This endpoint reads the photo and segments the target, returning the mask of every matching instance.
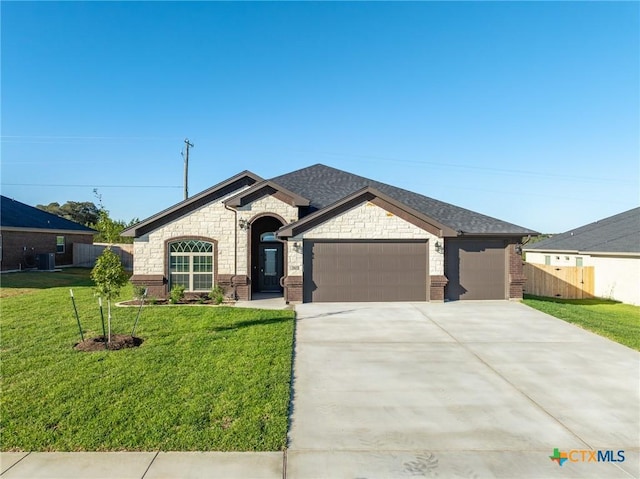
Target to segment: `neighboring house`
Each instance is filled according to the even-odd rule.
[[[517,247],[523,237],[537,232],[376,181],[319,164],[267,180],[245,171],[127,229],[122,235],[134,237],[134,283],[147,285],[151,296],[166,296],[173,285],[184,285],[189,293],[207,292],[216,284],[233,291],[237,298],[246,300],[260,292],[282,292],[287,302],[374,301],[441,301],[445,299],[518,299],[522,297],[522,262]]]
[[[6,197],[0,195],[0,258],[2,271],[18,270],[45,266],[41,262],[43,254],[53,254],[53,264],[47,266],[60,266],[73,264],[73,243],[92,243],[95,230],[66,219]]]
[[[546,239],[523,248],[526,253],[526,262],[535,264],[557,266],[594,266],[594,296],[614,299],[625,303],[640,304],[640,207],[627,211]]]

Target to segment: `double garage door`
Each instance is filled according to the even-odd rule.
[[[357,241],[304,240],[304,302],[349,302],[386,301],[427,301],[428,266],[427,241],[393,241],[389,240]]]

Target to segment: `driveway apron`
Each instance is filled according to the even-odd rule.
[[[504,301],[437,303],[352,303],[304,304],[296,307],[297,319],[292,412],[286,468],[288,479],[339,477],[366,478],[427,477],[545,477],[618,478],[640,477],[640,355],[635,351],[520,304]],[[550,458],[557,447],[559,453],[577,451],[561,466]],[[589,460],[593,451],[602,451],[602,461]]]

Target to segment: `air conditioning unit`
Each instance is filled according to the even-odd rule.
[[[38,261],[38,270],[50,271],[55,269],[55,253],[42,253],[37,255]]]

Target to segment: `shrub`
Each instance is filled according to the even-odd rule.
[[[133,296],[135,299],[142,300],[145,295],[146,289],[147,289],[145,285],[135,285],[134,283],[133,288]]]
[[[225,292],[221,285],[216,285],[211,291],[209,294],[209,298],[217,305],[221,304],[224,300],[225,296]]]
[[[185,286],[181,285],[177,285],[173,286],[170,292],[169,299],[170,303],[175,304],[181,301],[185,296]]]

